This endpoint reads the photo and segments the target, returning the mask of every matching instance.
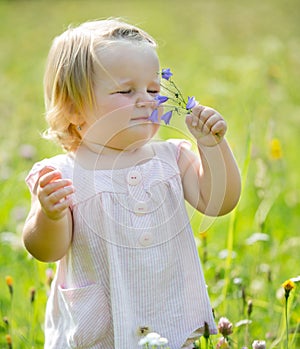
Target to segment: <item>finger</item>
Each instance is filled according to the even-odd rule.
[[[192,121],[193,119],[192,114],[188,114],[187,116],[186,114],[186,119],[185,119],[187,126],[191,127],[192,125]]]
[[[192,116],[191,117],[191,125],[192,127],[196,127],[198,125],[201,114],[205,108],[205,107],[199,104],[197,106],[192,109],[192,113],[188,115]]]
[[[43,211],[44,211],[46,215],[52,219],[59,219],[64,216],[65,213],[68,208],[69,210],[69,208],[71,204],[71,200],[72,199],[68,198],[62,201],[61,201],[54,205],[52,205],[48,208],[49,207],[43,207]]]
[[[57,179],[55,180],[50,182],[44,186],[41,186],[41,190],[45,195],[49,195],[54,192],[62,188],[69,187],[73,189],[74,189],[73,186],[72,181],[68,179]]]
[[[211,131],[214,135],[218,135],[220,137],[224,137],[225,134],[227,130],[227,125],[225,121],[224,120],[220,120],[212,126]]]
[[[197,127],[201,130],[202,130],[204,125],[211,116],[216,113],[215,110],[211,109],[212,108],[204,107],[203,106],[198,115],[195,115],[193,126],[196,127]],[[196,119],[197,117],[197,121]]]
[[[45,166],[39,173],[39,175],[40,177],[46,174],[47,173],[48,173],[52,172],[56,170],[54,167],[50,166]]]
[[[201,111],[200,119],[202,123],[202,125],[206,123],[208,119],[214,115],[215,114],[217,114],[215,110],[211,108],[207,107],[206,106],[202,112]]]
[[[193,114],[192,113],[191,121],[191,125],[192,127],[196,127],[197,126],[199,121],[199,117],[197,115]]]
[[[64,211],[70,207],[72,203],[72,202],[71,198],[66,198],[66,199],[58,203],[54,206],[54,211],[58,213],[61,213],[63,216]]]
[[[202,132],[205,134],[206,134],[210,133],[213,126],[220,121],[223,120],[219,114],[215,113],[213,114],[207,118],[203,124],[202,128]]]
[[[38,198],[41,204],[45,211],[51,211],[53,209],[53,205],[55,205],[65,200],[72,194],[75,192],[72,182],[68,179],[63,179],[57,180],[51,182],[43,187],[39,187],[37,193]]]
[[[55,181],[57,179],[61,179],[62,177],[62,175],[60,171],[52,168],[46,168],[42,173],[39,178],[39,183],[40,187],[43,187],[51,182]]]
[[[72,186],[67,186],[55,191],[48,196],[50,201],[53,203],[56,203],[64,199],[73,193],[74,191]]]
[[[46,193],[45,196],[45,202],[54,205],[52,204],[56,204],[62,200],[64,200],[70,195],[74,193],[74,189],[73,186],[66,186],[68,187],[63,187],[54,191],[47,195]]]

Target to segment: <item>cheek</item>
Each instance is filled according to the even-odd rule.
[[[112,95],[102,104],[102,108],[101,108],[101,104],[99,104],[100,108],[107,111],[111,111],[109,112],[115,111],[119,109],[122,109],[133,108],[134,105],[130,99],[124,95],[116,94],[117,95]]]
[[[89,126],[89,128],[85,136],[91,141],[98,141],[102,144],[108,142],[117,134],[118,134],[128,127],[128,121],[131,117],[132,113],[132,107],[127,105],[127,106],[115,104],[113,108],[111,104],[108,109],[105,105],[101,110],[98,111],[94,120]]]
[[[108,117],[111,119],[111,122],[118,121],[119,123],[123,121],[128,121],[131,117],[133,110],[134,106],[132,102],[127,99],[123,98],[114,98],[109,101],[109,103],[104,104],[100,106],[99,105],[98,119]]]

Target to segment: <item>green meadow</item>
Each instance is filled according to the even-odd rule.
[[[229,335],[231,349],[252,348],[253,340],[265,340],[267,349],[300,349],[300,286],[296,279],[300,274],[300,165],[299,161],[300,141],[300,2],[296,0],[255,0],[251,1],[231,0],[166,0],[140,1],[136,0],[36,1],[0,0],[0,253],[0,348],[43,349],[43,328],[44,310],[50,283],[50,271],[55,269],[55,265],[41,263],[31,258],[22,246],[21,237],[22,227],[30,206],[30,196],[24,180],[33,163],[43,158],[52,156],[61,151],[59,147],[40,137],[45,128],[42,80],[46,58],[52,39],[72,24],[78,24],[86,20],[110,17],[120,17],[143,28],[157,39],[162,68],[171,68],[177,84],[185,95],[194,95],[200,103],[216,108],[228,122],[227,138],[235,154],[242,174],[243,188],[239,204],[231,214],[215,219],[208,219],[190,210],[192,224],[217,324],[221,317],[226,317],[233,323],[233,333]],[[168,127],[162,126],[159,138],[188,138],[183,117],[175,117]],[[291,279],[295,281],[287,299],[282,284]],[[215,348],[221,334],[210,336],[208,346]]]

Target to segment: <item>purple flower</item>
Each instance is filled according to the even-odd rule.
[[[157,123],[158,121],[158,110],[156,109],[155,108],[148,119],[149,120],[154,123]]]
[[[161,104],[166,102],[169,98],[170,97],[159,95],[158,95],[154,98],[157,102],[158,107],[160,104]]]
[[[218,323],[218,329],[221,334],[225,337],[233,333],[232,326],[233,326],[231,322],[225,317],[221,317]]]
[[[169,80],[173,74],[170,70],[170,68],[165,68],[167,69],[162,69],[162,78],[166,80]]]
[[[167,126],[169,124],[172,116],[173,111],[169,111],[165,113],[161,118],[161,120],[163,120]]]
[[[193,95],[192,97],[188,97],[188,101],[186,105],[186,109],[189,110],[195,107],[196,105],[195,97]]]
[[[161,119],[168,125],[173,114],[175,111],[178,115],[185,110],[190,113],[192,108],[194,108],[197,104],[194,96],[186,98],[184,96],[173,80],[171,78],[173,75],[169,67],[161,70],[161,75],[162,79],[160,82],[162,89],[167,96],[157,95],[155,98],[158,107],[159,106],[167,101],[168,101],[167,107],[172,110],[167,112],[163,115]],[[156,115],[151,115],[150,119],[152,120]]]

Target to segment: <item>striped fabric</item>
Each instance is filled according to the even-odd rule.
[[[45,349],[87,348],[92,349],[137,349],[139,339],[143,332],[143,328],[156,332],[169,339],[170,349],[180,349],[191,333],[208,323],[211,333],[217,333],[199,259],[185,206],[177,161],[182,142],[153,142],[153,148],[156,155],[147,162],[133,167],[113,170],[96,170],[92,171],[82,168],[70,155],[60,155],[37,163],[27,177],[28,186],[32,189],[43,166],[51,166],[61,170],[64,177],[72,179],[77,192],[73,196],[72,210],[74,223],[74,233],[72,245],[66,256],[58,262],[56,274],[47,304],[45,332]]]

